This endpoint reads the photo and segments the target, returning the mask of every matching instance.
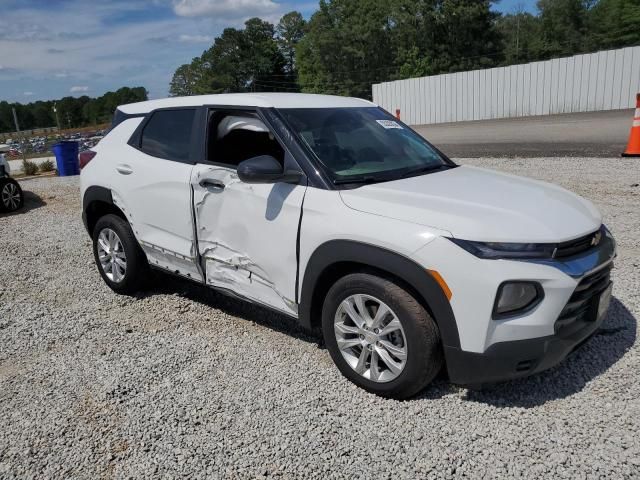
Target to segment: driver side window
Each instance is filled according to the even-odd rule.
[[[207,160],[235,168],[241,162],[247,159],[263,155],[270,155],[283,165],[285,153],[282,147],[259,117],[254,112],[234,111],[225,111],[219,110],[210,112],[208,123]]]

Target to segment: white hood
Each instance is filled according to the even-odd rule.
[[[453,237],[467,240],[503,242],[555,243],[573,239],[595,231],[602,223],[601,215],[590,202],[560,187],[543,182],[470,166],[461,166],[450,170],[384,183],[368,185],[356,189],[340,191],[343,202],[352,209],[449,231]]]

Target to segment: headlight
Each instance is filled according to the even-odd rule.
[[[448,238],[453,242],[470,253],[478,257],[488,259],[513,258],[521,259],[532,258],[552,258],[555,249],[557,245],[553,244],[517,243],[479,242],[450,238]]]
[[[500,285],[495,300],[493,314],[493,319],[499,319],[523,313],[530,310],[539,304],[544,297],[544,292],[540,284],[536,282],[518,281],[509,281]]]
[[[544,259],[563,258],[583,253],[589,249],[598,247],[603,237],[607,237],[610,242],[615,242],[611,234],[604,224],[598,231],[580,238],[560,243],[518,243],[484,242],[457,239],[446,237],[451,241],[475,256],[485,259]]]

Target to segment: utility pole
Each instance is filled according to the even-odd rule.
[[[16,132],[20,138],[21,142],[21,146],[23,161],[23,171],[27,172],[26,171],[26,154],[24,142],[24,136],[21,134],[18,121],[17,114],[15,108],[16,107],[12,107],[12,111],[16,130]]]
[[[58,129],[59,132],[61,129],[58,113],[57,108],[57,104],[55,101],[53,107],[53,112],[55,113],[56,121]]]

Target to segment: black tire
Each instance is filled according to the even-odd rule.
[[[325,343],[334,362],[344,376],[357,385],[370,392],[385,397],[399,399],[406,399],[420,392],[437,376],[443,365],[443,356],[439,331],[434,321],[422,305],[407,291],[391,281],[371,274],[355,273],[346,276],[337,281],[328,292],[324,302],[322,314],[322,329]],[[342,301],[354,294],[369,295],[384,302],[393,311],[400,322],[406,337],[407,357],[405,367],[396,378],[386,383],[372,381],[359,374],[347,363],[339,349],[334,329],[334,317]]]
[[[93,231],[93,249],[95,262],[99,272],[105,282],[111,289],[120,294],[131,295],[141,290],[144,286],[149,274],[149,268],[146,256],[139,245],[128,222],[116,215],[112,214],[108,214],[100,218],[97,222]],[[113,230],[119,238],[123,248],[126,259],[126,268],[123,278],[118,281],[114,281],[108,277],[99,260],[98,247],[98,239],[101,232],[107,228]]]
[[[8,177],[0,178],[0,212],[11,212],[16,211],[22,208],[24,204],[24,194],[18,182],[13,179]],[[18,197],[16,202],[15,195],[19,196]],[[9,194],[13,194],[10,199]]]

